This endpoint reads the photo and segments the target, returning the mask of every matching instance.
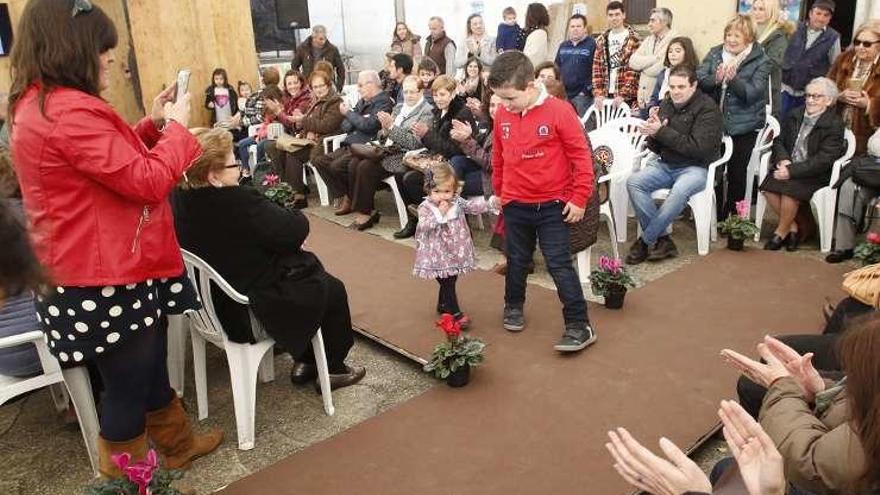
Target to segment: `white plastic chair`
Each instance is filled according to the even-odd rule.
[[[830,252],[834,231],[834,223],[838,189],[833,188],[840,176],[841,169],[849,164],[855,152],[856,144],[855,135],[847,128],[844,136],[847,144],[847,148],[843,156],[834,162],[829,185],[815,192],[811,199],[811,204],[814,209],[820,235],[820,248],[823,253]]]
[[[756,176],[758,176],[758,184],[760,184],[763,178],[759,173],[763,156],[771,153],[774,140],[780,133],[780,126],[777,120],[770,115],[768,115],[764,126],[758,135],[755,146],[752,151],[746,173],[746,188],[744,198],[751,204],[752,193]],[[759,195],[756,204],[756,218],[758,209],[762,211],[766,206],[766,202],[762,195]]]
[[[626,187],[626,180],[631,173],[640,169],[649,152],[647,148],[647,137],[640,132],[640,127],[644,124],[644,120],[633,117],[622,117],[608,122],[603,126],[603,130],[615,131],[625,136],[629,141],[635,154],[632,159],[632,165],[629,173],[620,176],[611,183],[609,192],[616,229],[618,242],[627,242],[627,217],[632,211]]]
[[[618,107],[614,107],[612,98],[606,98],[603,102],[602,108],[598,109],[595,105],[591,105],[584,115],[581,119],[582,126],[586,127],[586,125],[592,115],[595,115],[596,130],[602,128],[604,124],[612,120],[631,116],[632,112],[628,104],[622,102]]]
[[[401,229],[405,229],[408,219],[408,217],[406,205],[403,199],[394,176],[389,176],[381,181],[388,185],[392,193],[395,203],[400,223]]]
[[[610,205],[610,201],[600,205],[600,218],[604,217],[607,226],[609,231],[609,239],[611,244],[612,254],[614,258],[619,258],[619,251],[616,239],[615,223]],[[592,245],[586,249],[577,253],[576,259],[577,263],[577,268],[580,284],[588,283],[591,272],[591,259]],[[599,178],[598,183],[606,182],[614,179],[613,173]]]
[[[188,333],[188,324],[184,315],[168,315],[168,327],[167,334],[168,338],[167,347],[167,365],[169,377],[169,382],[179,397],[183,397],[185,385],[186,347],[186,340]]]
[[[330,206],[329,193],[326,184],[315,166],[308,161],[305,165],[311,172],[318,190],[319,199],[322,206]],[[344,139],[347,137],[347,134],[340,134],[336,135],[328,136],[323,139],[323,145],[324,153],[328,154],[336,150]],[[303,175],[303,183],[308,185],[308,174],[304,168]]]
[[[62,370],[57,360],[50,354],[44,332],[35,330],[16,335],[0,338],[0,348],[7,348],[20,345],[33,344],[36,348],[43,372],[35,377],[22,378],[0,375],[0,405],[19,395],[48,386],[57,410],[62,412],[68,405],[68,396],[73,405],[78,419],[93,473],[99,476],[97,446],[99,431],[99,424],[87,369],[83,366]]]
[[[688,199],[688,203],[693,213],[697,238],[699,255],[703,256],[708,254],[711,241],[717,240],[716,217],[715,205],[716,201],[714,189],[716,170],[727,163],[732,155],[733,147],[732,139],[728,136],[724,136],[722,141],[724,148],[722,156],[708,166],[706,184],[703,190],[694,194]],[[671,192],[668,188],[653,192],[652,197],[656,200],[665,200]]]
[[[243,305],[249,305],[249,299],[235,290],[211,267],[196,255],[181,249],[187,273],[197,290],[203,305],[201,310],[188,312],[191,332],[196,390],[199,416],[200,420],[207,418],[208,412],[205,353],[205,342],[208,341],[224,349],[228,361],[234,404],[239,450],[251,450],[254,446],[256,391],[257,374],[263,382],[274,381],[273,339],[267,335],[260,322],[249,309],[251,327],[256,340],[254,344],[233,342],[228,339],[214,308],[210,285],[216,285],[232,300]],[[328,369],[321,330],[319,328],[312,340],[325,412],[329,415],[334,414]]]

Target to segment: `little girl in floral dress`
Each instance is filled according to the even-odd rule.
[[[463,330],[469,326],[471,319],[461,311],[458,303],[455,286],[458,276],[474,270],[476,261],[474,247],[465,214],[483,214],[489,210],[488,203],[482,196],[467,200],[459,196],[461,186],[451,165],[447,162],[440,162],[425,170],[425,189],[427,196],[418,209],[419,218],[415,236],[416,244],[416,258],[413,273],[417,277],[436,280],[440,284],[437,309],[438,313],[448,313],[454,316]]]

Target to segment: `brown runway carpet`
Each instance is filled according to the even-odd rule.
[[[684,448],[694,447],[715,426],[718,401],[735,397],[735,373],[718,358],[720,348],[729,347],[753,354],[755,341],[767,333],[817,333],[825,296],[838,299],[842,269],[812,259],[752,249],[738,254],[717,248],[711,255],[628,294],[623,311],[610,311],[591,303],[589,309],[599,342],[578,355],[561,357],[551,349],[562,330],[561,306],[554,291],[528,286],[525,332],[510,335],[500,326],[504,279],[494,273],[476,272],[459,280],[459,299],[474,321],[471,332],[488,342],[486,365],[473,371],[471,384],[461,390],[441,386],[225,488],[224,494],[623,494],[631,492],[614,471],[604,447],[606,430],[622,424],[653,448],[662,434]],[[313,218],[308,247],[319,255],[328,270],[346,283],[357,328],[409,355],[426,358],[442,334],[432,328],[438,284],[413,278],[410,274],[414,252],[410,248]]]

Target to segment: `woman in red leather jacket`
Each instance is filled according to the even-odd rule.
[[[199,306],[193,289],[186,279],[167,195],[202,150],[187,128],[190,112],[189,94],[172,103],[176,89],[173,85],[154,99],[151,114],[131,128],[99,94],[108,87],[118,32],[106,14],[87,0],[30,0],[22,15],[11,59],[14,78],[10,92],[12,126],[11,151],[20,182],[34,247],[52,282],[37,297],[37,315],[51,350],[64,367],[92,362],[98,368],[105,388],[100,419],[101,433],[98,447],[101,472],[108,477],[121,476],[110,456],[126,451],[136,460],[145,456],[148,435],[169,468],[187,467],[192,459],[215,449],[223,439],[221,430],[195,436],[178,398],[170,386],[166,367],[167,317]]]

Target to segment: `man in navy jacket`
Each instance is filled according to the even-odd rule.
[[[569,39],[560,44],[555,60],[560,69],[561,76],[569,101],[574,105],[578,115],[582,116],[593,102],[592,91],[592,71],[593,59],[597,43],[586,32],[587,21],[584,15],[576,14],[570,18],[568,26]]]

